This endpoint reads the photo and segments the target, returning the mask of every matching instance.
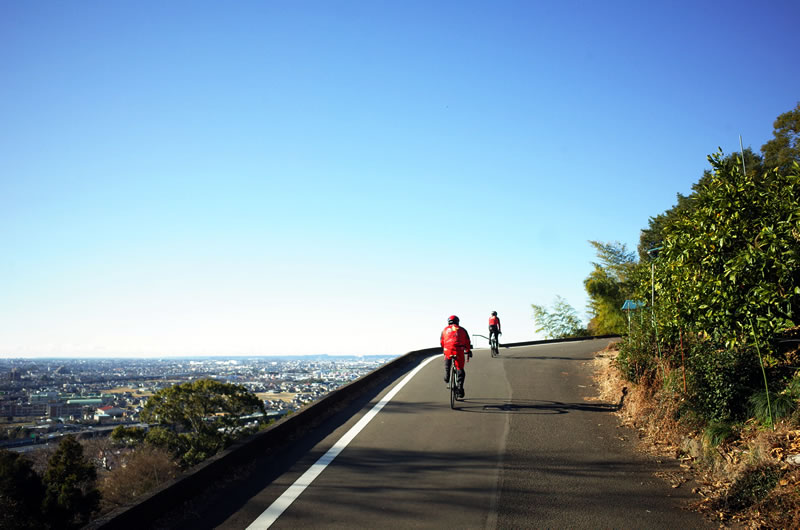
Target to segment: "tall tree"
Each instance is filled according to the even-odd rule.
[[[659,257],[655,289],[661,292],[664,321],[686,329],[704,332],[728,346],[742,343],[749,335],[753,323],[760,337],[773,337],[776,332],[800,324],[800,175],[772,169],[762,173],[743,169],[740,164],[730,164],[719,154],[709,157],[714,169],[711,178],[698,184],[691,212],[669,224],[664,231],[664,248]]]
[[[648,262],[652,257],[647,251],[661,246],[663,241],[663,233],[664,227],[690,208],[691,203],[690,197],[677,193],[677,202],[673,207],[654,217],[650,217],[647,228],[641,230],[639,243],[637,247],[640,262]]]
[[[536,332],[544,332],[546,338],[552,339],[587,336],[588,332],[583,326],[574,308],[567,303],[562,297],[557,296],[551,310],[541,305],[531,304],[534,311],[534,319],[538,327]]]
[[[692,187],[692,192],[687,196],[677,193],[677,202],[673,207],[658,215],[650,218],[648,228],[643,229],[640,234],[640,241],[637,249],[641,262],[649,262],[652,256],[646,251],[662,246],[665,227],[676,222],[679,218],[691,215],[696,204],[694,200],[699,189],[704,188],[708,182],[713,179],[713,171],[707,168],[700,179]],[[744,149],[743,153],[733,153],[719,159],[721,169],[727,172],[731,172],[735,166],[752,174],[763,174],[765,167],[762,157],[748,147]],[[742,154],[744,158],[744,164],[742,160]]]
[[[768,168],[790,169],[793,162],[800,163],[800,102],[795,108],[780,115],[774,122],[773,138],[763,145],[761,149],[764,156],[764,161]]]
[[[141,414],[142,420],[167,425],[169,429],[153,429],[146,438],[147,442],[169,448],[178,454],[184,466],[193,465],[223,449],[247,430],[242,421],[243,416],[260,413],[260,421],[266,421],[266,412],[263,402],[243,386],[220,382],[210,379],[202,379],[192,382],[184,383],[160,390],[149,398]]]
[[[586,279],[584,285],[590,298],[589,308],[592,314],[592,318],[589,323],[589,330],[595,335],[619,333],[623,333],[627,330],[626,318],[621,308],[624,302],[632,293],[633,285],[630,280],[631,273],[636,264],[635,253],[628,250],[626,245],[618,242],[610,243],[603,243],[596,241],[589,242],[596,249],[599,262],[593,263],[594,269]]]
[[[33,469],[32,463],[21,454],[3,449],[0,452],[0,528],[17,529],[37,529],[42,527],[41,514],[41,504],[44,497],[44,487],[41,479]]]
[[[96,476],[95,467],[84,457],[82,445],[71,435],[63,438],[50,460],[44,478],[46,490],[42,506],[46,518],[53,528],[79,528],[88,522],[92,513],[99,508],[100,495],[95,486]]]

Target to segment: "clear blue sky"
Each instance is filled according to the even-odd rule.
[[[677,193],[688,194],[719,146],[728,154],[739,149],[739,136],[756,151],[771,137],[773,120],[800,102],[800,64],[797,57],[798,1],[743,2],[445,1],[38,2],[0,1],[0,356],[351,353],[399,354],[436,344],[448,314],[457,313],[470,333],[485,333],[489,311],[498,310],[508,342],[535,339],[531,303],[549,305],[560,294],[586,319],[584,281],[596,256],[588,240],[621,241],[634,250],[647,220],[673,206]]]

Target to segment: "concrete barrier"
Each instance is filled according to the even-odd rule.
[[[266,429],[234,445],[193,468],[187,473],[152,492],[136,499],[134,504],[116,510],[92,521],[84,528],[89,529],[137,529],[158,527],[154,523],[191,499],[214,487],[222,478],[258,458],[262,458],[281,449],[310,431],[356,400],[371,392],[376,394],[387,385],[415,367],[425,358],[442,353],[442,348],[429,348],[411,352],[395,359],[381,367],[329,393],[317,401],[278,421]],[[501,347],[509,347],[616,337],[617,335],[594,336],[571,339],[553,339],[501,344]]]
[[[136,499],[135,504],[118,509],[92,521],[84,528],[91,529],[136,529],[149,528],[166,513],[173,512],[176,508],[194,497],[211,488],[226,475],[257,458],[261,458],[284,447],[293,440],[297,439],[368,392],[376,392],[416,366],[423,358],[442,353],[441,348],[429,348],[408,353],[389,362],[383,366],[331,392],[313,403],[278,421],[263,431],[237,443],[193,468],[187,473],[152,492]]]
[[[578,341],[621,337],[620,335],[614,334],[608,334],[610,335],[605,335],[582,337],[555,339],[547,339],[532,341],[509,343],[501,343],[499,347],[503,348],[522,346],[556,343],[561,342],[571,342]]]

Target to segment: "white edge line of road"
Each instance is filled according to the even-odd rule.
[[[246,530],[261,530],[269,528],[315,479],[378,413],[420,370],[439,355],[435,355],[426,359],[403,379],[388,393],[321,457],[301,476],[252,523],[248,526]]]

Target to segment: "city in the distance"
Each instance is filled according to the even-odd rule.
[[[86,436],[108,432],[118,425],[139,424],[139,415],[149,396],[160,390],[173,385],[206,378],[242,386],[262,399],[268,414],[276,418],[298,409],[309,403],[390,361],[391,356],[317,356],[259,357],[255,356],[173,357],[159,359],[37,358],[0,359],[0,447],[29,451],[57,441],[67,433],[82,433]]]

